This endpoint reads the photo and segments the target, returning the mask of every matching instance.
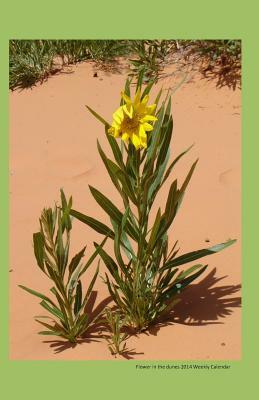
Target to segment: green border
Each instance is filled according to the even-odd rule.
[[[143,3],[138,0],[99,2],[74,1],[70,3],[46,0],[39,4],[34,1],[12,2],[2,12],[0,43],[1,55],[0,94],[1,98],[0,173],[1,190],[0,225],[1,232],[0,251],[1,262],[0,277],[1,336],[0,347],[1,390],[4,394],[3,398],[37,399],[54,398],[70,399],[78,396],[85,398],[90,396],[99,399],[140,398],[157,399],[162,396],[188,398],[237,398],[247,396],[256,389],[257,361],[259,357],[257,305],[258,297],[256,290],[259,274],[255,255],[256,227],[254,222],[259,220],[256,204],[258,197],[258,187],[256,180],[256,173],[259,169],[259,157],[255,157],[259,146],[258,134],[259,130],[256,114],[258,107],[259,70],[258,43],[259,34],[257,17],[258,13],[252,1],[247,0],[242,7],[238,1],[218,0],[214,3],[203,1],[186,2],[174,4],[170,1],[148,2]],[[63,38],[73,39],[80,38],[145,38],[205,38],[241,38],[243,45],[243,119],[243,293],[243,352],[242,361],[230,362],[231,369],[226,371],[217,370],[213,371],[188,370],[180,371],[146,371],[136,372],[136,361],[12,361],[8,360],[8,176],[8,39]]]

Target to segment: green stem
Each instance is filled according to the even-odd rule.
[[[64,285],[62,277],[59,276],[59,283],[62,290],[61,292],[62,298],[63,296],[65,310],[67,311],[69,325],[69,329],[72,330],[74,323],[73,317],[73,313],[70,302],[69,301],[66,291],[65,285]]]

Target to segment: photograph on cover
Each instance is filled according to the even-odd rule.
[[[10,258],[9,359],[14,360],[241,360],[241,40],[14,40],[9,41],[9,140]]]

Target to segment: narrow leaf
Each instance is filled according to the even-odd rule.
[[[77,315],[81,308],[82,302],[82,285],[80,279],[77,284],[76,291],[74,307],[74,314]]]
[[[102,248],[107,240],[108,236],[107,238],[107,235],[98,247],[93,253],[86,263],[82,269],[79,274],[79,278],[80,278],[92,263],[98,254],[98,251],[99,247]]]
[[[47,310],[53,315],[54,315],[64,322],[65,322],[62,312],[56,307],[51,307],[47,304],[45,300],[43,300],[40,304],[41,306]]]
[[[196,165],[198,161],[198,159],[197,159],[192,166],[182,186],[180,190],[181,193],[184,193],[192,176],[195,169]]]
[[[99,233],[107,236],[113,239],[114,237],[114,232],[106,225],[93,218],[79,212],[75,210],[71,209],[70,212],[70,214],[82,222],[86,224],[92,228]]]
[[[163,270],[185,264],[201,258],[218,252],[223,250],[231,245],[236,242],[235,238],[234,240],[230,240],[224,243],[219,244],[215,246],[209,248],[191,252],[187,253],[172,260],[166,263],[162,269]]]
[[[34,290],[33,290],[22,285],[17,285],[21,288],[31,294],[46,301],[47,302],[48,302],[54,306],[56,306],[54,302],[49,298],[43,294]]]
[[[86,107],[99,121],[107,127],[110,127],[110,124],[105,120],[96,112],[93,109],[86,105]]]
[[[44,238],[41,232],[38,232],[33,234],[33,238],[34,252],[37,262],[37,263],[40,268],[40,269],[44,271]]]
[[[70,263],[68,268],[69,272],[69,275],[70,277],[75,270],[79,264],[84,255],[86,247],[86,245],[82,250],[73,257]]]
[[[190,147],[183,152],[173,160],[173,161],[168,168],[163,179],[162,185],[164,183],[169,176],[172,170],[176,164],[182,157],[184,155],[194,146],[192,144]]]

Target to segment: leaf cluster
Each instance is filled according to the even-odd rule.
[[[136,57],[129,60],[131,64],[131,71],[130,76],[138,76],[143,70],[144,76],[144,81],[148,81],[151,79],[157,81],[159,74],[163,68],[163,64],[170,53],[175,50],[175,41],[165,40],[134,40],[130,42],[130,47],[131,51]]]
[[[106,322],[109,328],[109,333],[110,331],[109,337],[106,338],[108,345],[109,351],[110,349],[111,354],[116,356],[117,354],[122,355],[128,352],[129,350],[127,347],[126,340],[127,340],[129,336],[127,333],[123,333],[122,330],[123,324],[123,320],[119,312],[120,311],[115,311],[110,308],[106,307],[105,314]]]
[[[99,267],[96,270],[85,293],[83,291],[81,278],[97,256],[98,250],[94,252],[87,262],[83,262],[86,247],[83,248],[69,260],[70,237],[72,226],[70,212],[72,205],[72,197],[67,201],[62,189],[61,192],[61,207],[46,208],[42,211],[40,219],[40,231],[33,234],[33,240],[34,252],[38,267],[50,280],[53,285],[50,290],[52,298],[33,289],[20,285],[19,286],[29,293],[41,299],[40,305],[52,316],[37,316],[35,320],[47,329],[38,333],[45,335],[56,335],[67,339],[72,342],[76,342],[96,320],[100,315],[96,315],[95,319],[90,320],[88,315],[84,312],[98,275]],[[45,323],[46,318],[51,320],[51,323]]]
[[[154,222],[151,222],[150,215],[155,200],[160,189],[171,175],[177,162],[185,155],[190,148],[184,151],[169,163],[170,159],[170,146],[173,129],[173,121],[171,113],[171,97],[162,102],[161,106],[156,108],[156,121],[152,132],[148,138],[147,150],[138,150],[131,144],[119,146],[115,138],[108,134],[109,124],[88,106],[89,111],[104,124],[107,139],[112,150],[113,160],[107,157],[99,142],[97,144],[99,152],[111,181],[121,196],[124,206],[123,212],[106,196],[96,188],[90,186],[91,193],[98,204],[110,218],[112,228],[93,218],[71,209],[70,214],[100,233],[107,236],[113,240],[114,248],[114,255],[110,255],[95,242],[96,248],[108,270],[105,280],[111,295],[127,324],[137,331],[143,331],[172,308],[179,293],[206,270],[207,265],[195,264],[184,270],[179,270],[181,266],[222,250],[235,242],[230,241],[209,248],[178,255],[179,249],[176,242],[173,247],[169,250],[168,232],[178,212],[185,193],[196,166],[198,159],[194,162],[181,185],[176,178],[171,182],[164,208],[159,207]],[[143,91],[142,97],[149,93],[154,82],[150,82]],[[136,89],[142,85],[144,75],[143,71],[139,75]],[[125,86],[125,93],[130,97],[130,83],[128,79]],[[161,90],[154,103],[158,104],[161,96]]]

